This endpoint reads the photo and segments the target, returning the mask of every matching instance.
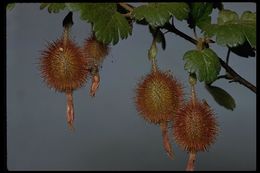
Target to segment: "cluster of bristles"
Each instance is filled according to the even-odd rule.
[[[184,101],[184,96],[182,84],[169,73],[163,72],[158,69],[157,70],[153,70],[142,79],[139,83],[136,89],[136,95],[135,99],[136,107],[138,111],[142,117],[152,123],[161,125],[162,123],[173,122],[173,135],[177,144],[178,144],[184,149],[189,152],[195,153],[199,151],[203,151],[207,149],[214,141],[217,133],[217,125],[216,120],[214,114],[212,110],[207,104],[200,101],[196,99],[190,100],[186,103]]]

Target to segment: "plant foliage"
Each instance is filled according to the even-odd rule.
[[[220,45],[232,47],[235,47],[242,44],[247,41],[250,45],[251,47],[256,48],[256,13],[250,12],[251,11],[246,11],[242,14],[240,18],[236,12],[229,10],[221,10],[218,15],[217,24],[209,24],[205,29],[206,33],[210,36],[216,35],[216,42]]]
[[[218,74],[219,74],[221,67],[219,62],[218,57],[215,52],[212,49],[208,48],[207,48],[200,51],[201,50],[191,50],[185,53],[183,58],[185,62],[185,64],[184,68],[190,73],[196,73],[196,74],[198,77],[199,81],[205,81],[206,83],[210,83],[216,79]]]

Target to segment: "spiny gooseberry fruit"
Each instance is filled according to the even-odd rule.
[[[136,92],[136,96],[135,101],[138,112],[147,120],[152,123],[159,124],[163,122],[170,121],[182,104],[183,102],[183,89],[181,84],[168,73],[159,71],[161,70],[153,71],[147,75],[145,77],[138,85]]]
[[[183,90],[181,84],[168,73],[159,71],[156,64],[153,64],[151,73],[145,76],[145,77],[138,85],[136,92],[136,97],[135,101],[137,109],[144,119],[155,124],[159,124],[162,132],[163,141],[163,145],[166,152],[171,159],[173,158],[173,152],[170,143],[168,135],[168,129],[167,125],[168,121],[172,120],[174,115],[182,104],[183,100]]]
[[[84,47],[85,58],[86,56],[88,60],[89,59],[92,59],[89,61],[93,61],[95,65],[96,64],[100,65],[103,61],[106,56],[107,56],[109,52],[109,48],[108,45],[101,42],[97,40],[94,34],[92,34],[89,38],[85,40]]]
[[[180,145],[183,149],[191,153],[195,153],[199,151],[205,151],[215,140],[217,133],[218,127],[217,129],[217,124],[216,119],[212,110],[205,102],[201,102],[196,99],[195,100],[191,100],[187,103],[179,110],[174,119],[173,124],[173,134],[175,138],[176,143]]]
[[[42,77],[49,87],[54,89],[57,91],[66,93],[67,101],[67,121],[70,128],[73,128],[74,113],[72,92],[76,89],[81,87],[85,84],[88,72],[87,67],[87,61],[82,52],[80,48],[74,42],[69,39],[68,31],[66,27],[62,38],[52,43],[49,43],[46,49],[42,53],[40,61],[40,68]]]
[[[40,68],[42,75],[42,77],[49,87],[61,92],[65,92],[69,91],[74,90],[81,87],[85,84],[88,71],[86,67],[86,60],[83,56],[81,49],[73,42],[69,38],[64,46],[64,39],[58,39],[57,41],[48,44],[47,48],[42,53],[40,61]]]

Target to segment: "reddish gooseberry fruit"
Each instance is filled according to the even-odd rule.
[[[43,52],[40,61],[40,68],[42,77],[49,87],[54,89],[60,92],[65,92],[67,97],[67,121],[71,129],[72,125],[74,118],[73,99],[72,94],[73,90],[81,87],[85,84],[88,72],[87,67],[87,61],[84,57],[82,52],[80,48],[73,42],[68,38],[68,31],[65,29],[63,38],[56,41],[48,44],[47,48]]]
[[[103,62],[104,58],[108,55],[109,51],[109,49],[108,45],[101,42],[97,40],[94,34],[93,34],[85,41],[84,45],[84,49],[85,57],[87,57],[92,63],[92,60],[94,64],[98,64],[99,65]]]
[[[88,71],[86,67],[86,59],[84,58],[80,48],[74,43],[68,39],[65,47],[63,43],[63,39],[60,39],[52,43],[48,44],[47,49],[43,51],[40,61],[40,68],[42,75],[42,77],[49,87],[61,92],[65,92],[69,91],[74,90],[81,87],[85,84]]]
[[[173,153],[168,136],[168,130],[167,123],[172,120],[175,114],[182,104],[183,102],[183,90],[181,84],[169,74],[158,70],[156,64],[152,69],[151,73],[145,76],[145,77],[138,85],[136,92],[136,99],[135,101],[137,109],[144,119],[152,123],[156,124],[160,124],[161,129],[163,138],[163,144],[164,148],[168,155],[172,160],[173,156]]]
[[[195,101],[189,101],[185,106],[180,109],[174,118],[173,125],[173,132],[175,139],[176,143],[180,145],[182,148],[190,153],[195,153],[199,151],[205,151],[215,140],[218,131],[216,119],[212,110],[207,104],[195,99]]]
[[[183,89],[181,84],[168,73],[162,72],[158,70],[145,76],[145,77],[138,85],[136,92],[136,106],[138,111],[144,118],[150,122],[157,124],[164,122],[170,121],[182,104],[183,102]]]

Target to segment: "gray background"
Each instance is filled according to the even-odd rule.
[[[150,64],[147,58],[147,54],[152,38],[146,26],[134,25],[132,36],[112,47],[110,54],[105,60],[100,72],[101,78],[101,85],[94,99],[89,96],[90,82],[84,87],[74,92],[74,105],[76,118],[74,124],[76,131],[73,133],[68,130],[66,122],[66,99],[65,94],[56,92],[48,88],[40,77],[38,66],[40,51],[44,49],[47,41],[56,40],[62,33],[62,20],[68,11],[64,11],[57,14],[49,14],[46,9],[41,11],[38,4],[23,3],[18,5],[11,11],[7,12],[7,134],[8,170],[15,170],[185,170],[188,155],[178,147],[176,143],[172,141],[175,154],[175,160],[169,160],[163,149],[160,127],[146,122],[137,113],[133,100],[135,87],[140,78],[149,72]],[[222,87],[232,95],[236,101],[236,107],[233,112],[218,105],[204,87],[202,83],[198,83],[196,87],[200,99],[206,99],[215,111],[220,127],[220,132],[214,145],[206,152],[197,153],[196,170],[256,170],[256,94],[236,83],[229,83],[225,80],[219,80],[213,84]],[[183,54],[187,51],[196,47],[175,34],[167,33],[166,37],[167,45],[165,52],[159,46],[158,61],[159,67],[164,70],[171,70],[176,77],[181,80],[185,87],[186,99],[189,95],[189,86],[187,80],[187,73],[184,69]],[[254,84],[256,84],[256,58],[245,59],[231,53],[230,64],[237,72]],[[81,45],[90,33],[90,25],[80,20],[78,13],[74,13],[72,35],[74,40]],[[252,3],[224,3],[224,7],[236,11],[239,15],[245,10],[256,11],[256,5]],[[192,32],[187,26],[187,22],[176,22],[176,26],[192,37]],[[225,57],[227,49],[214,44],[212,47],[220,57]],[[213,20],[216,22],[217,10],[213,11]]]

